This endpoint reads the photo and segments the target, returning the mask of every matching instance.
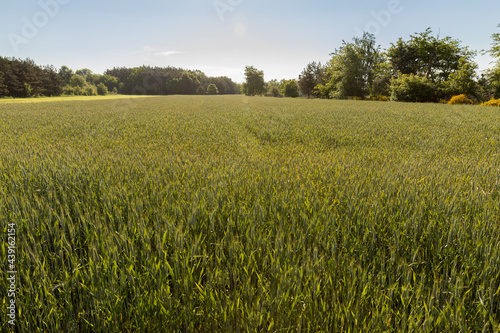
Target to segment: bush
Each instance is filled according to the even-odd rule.
[[[97,93],[98,95],[102,95],[103,96],[108,94],[108,90],[107,86],[103,83],[101,82],[97,87]]]
[[[454,96],[453,96],[449,102],[446,104],[473,104],[473,101],[466,96],[468,95],[462,94]]]
[[[387,101],[390,99],[387,96],[383,95],[380,95],[376,96],[371,96],[370,99],[376,101]]]
[[[280,97],[281,95],[277,86],[273,86],[270,90],[270,95],[273,97]]]
[[[90,96],[96,96],[98,95],[98,91],[96,87],[94,85],[90,85],[86,87],[83,94],[81,95]]]
[[[391,79],[391,98],[393,101],[410,102],[433,102],[435,99],[435,93],[436,89],[435,85],[424,77],[417,76],[413,74],[408,75],[404,74],[399,77]]]
[[[63,94],[64,95],[75,95],[75,88],[69,85],[68,85],[64,87],[63,88],[62,92]]]
[[[295,80],[291,80],[287,82],[285,86],[285,96],[288,97],[296,98],[299,97],[299,88],[298,84]]]
[[[500,99],[495,99],[493,98],[487,102],[482,103],[481,105],[484,106],[495,106],[500,107]]]

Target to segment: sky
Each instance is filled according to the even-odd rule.
[[[492,34],[500,31],[500,0],[453,1],[433,0],[353,0],[349,1],[321,0],[105,0],[0,0],[0,57],[32,58],[38,65],[68,66],[74,70],[87,68],[98,74],[114,67],[169,66],[200,70],[209,76],[227,76],[240,83],[244,81],[244,66],[253,66],[264,71],[265,81],[297,78],[306,65],[313,61],[325,63],[331,58],[330,54],[340,47],[343,40],[348,41],[366,31],[374,34],[378,43],[384,50],[400,38],[408,40],[410,35],[424,31],[429,27],[440,37],[448,36],[462,41],[462,45],[478,51],[490,48]],[[491,67],[492,58],[479,54],[476,60],[481,71]]]

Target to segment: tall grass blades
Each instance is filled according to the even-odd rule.
[[[141,98],[127,104],[124,100],[59,101],[27,104],[0,103],[0,228],[4,236],[8,223],[17,223],[17,332],[458,332],[478,331],[498,332],[500,328],[500,130],[498,110],[476,106],[424,105],[344,101],[270,99],[233,96],[169,97]],[[0,279],[1,331],[15,331],[5,320],[8,283],[4,276]],[[0,258],[6,258],[6,241],[1,241]],[[7,271],[7,262],[2,259],[1,272]]]

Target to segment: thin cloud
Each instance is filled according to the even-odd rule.
[[[166,50],[158,49],[148,46],[143,46],[142,49],[137,51],[133,52],[133,54],[138,54],[142,55],[146,57],[166,57],[175,55],[179,54],[183,54],[187,52],[185,52],[173,50]]]
[[[186,52],[177,51],[173,51],[173,50],[171,51],[166,51],[158,52],[154,52],[153,55],[160,56],[170,56],[178,54],[182,54]]]

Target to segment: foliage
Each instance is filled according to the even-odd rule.
[[[460,95],[453,96],[451,99],[447,104],[473,104],[475,103],[464,94],[460,94]]]
[[[481,104],[483,106],[500,106],[500,99],[492,99],[488,101]]]
[[[78,87],[83,88],[88,85],[84,77],[80,75],[75,74],[70,78],[70,82],[69,85],[73,87]]]
[[[265,84],[263,71],[257,69],[252,66],[246,66],[245,71],[246,84],[245,89],[245,94],[249,96],[261,95],[265,94],[267,90]]]
[[[499,163],[497,138],[500,119],[495,108],[449,110],[447,106],[366,102],[252,98],[244,105],[240,97],[204,96],[173,96],[157,98],[125,99],[12,103],[0,101],[0,229],[4,236],[13,222],[17,228],[18,315],[19,331],[38,332],[386,332],[498,332],[500,320],[498,289],[500,285]],[[8,280],[0,278],[0,303],[7,303]],[[7,260],[0,261],[0,271],[8,272]],[[8,332],[7,321],[1,320],[0,331]],[[7,246],[1,246],[0,257],[7,258]]]
[[[210,84],[207,89],[207,94],[210,95],[215,95],[219,94],[219,92],[217,86],[214,84]]]
[[[383,95],[379,95],[375,96],[371,96],[370,99],[376,101],[389,101],[389,98],[387,96]]]
[[[284,96],[286,97],[290,97],[294,98],[299,97],[299,87],[297,81],[293,80],[289,80],[285,85],[284,92]]]
[[[490,53],[492,56],[500,59],[500,33],[498,32],[491,35],[492,41],[493,39],[491,50],[490,48]],[[500,29],[500,24],[498,26]]]
[[[102,82],[98,84],[96,88],[97,88],[97,94],[102,96],[107,95],[109,91],[107,87],[104,83],[102,83]]]
[[[429,27],[425,32],[410,36],[410,41],[405,41],[401,38],[387,50],[387,55],[393,69],[394,73],[411,74],[424,77],[431,82],[439,83],[448,80],[450,75],[459,69],[461,59],[466,62],[470,62],[475,54],[466,47],[462,47],[459,41],[449,37],[441,38],[432,35],[432,31]]]
[[[412,74],[408,75],[406,74],[402,74],[398,77],[396,77],[391,80],[391,100],[403,102],[436,102],[435,94],[436,86],[424,77],[419,76]]]
[[[273,79],[266,84],[267,88],[267,96],[276,97],[281,97],[282,95],[280,91],[280,83],[275,79]]]
[[[73,70],[72,70],[66,66],[62,66],[59,70],[58,74],[60,78],[62,86],[66,86],[70,84],[70,81],[74,74]]]
[[[60,94],[60,80],[58,76],[54,71],[54,68],[49,66],[43,67],[37,66],[31,59],[22,60],[11,58],[6,58],[0,57],[0,97],[11,96],[9,97],[24,98],[34,96],[52,96]]]
[[[467,62],[463,57],[459,61],[459,65],[457,71],[449,75],[449,79],[447,82],[449,89],[449,94],[465,94],[471,96],[477,96],[479,89],[476,79],[477,73],[476,75],[477,65],[471,62]]]
[[[324,84],[325,74],[326,68],[323,67],[321,63],[312,62],[308,64],[299,77],[299,81],[298,82],[299,88],[303,95],[307,95],[309,98],[315,94],[315,88],[320,84]]]
[[[375,68],[381,62],[380,47],[376,46],[375,38],[372,34],[365,33],[362,38],[353,38],[353,43],[347,43],[344,41],[342,47],[334,52],[327,71],[329,79],[327,84],[319,86],[319,91],[323,93],[328,92],[328,96],[334,98],[341,99],[354,96],[363,98],[369,93],[369,88],[373,83],[375,76]]]

